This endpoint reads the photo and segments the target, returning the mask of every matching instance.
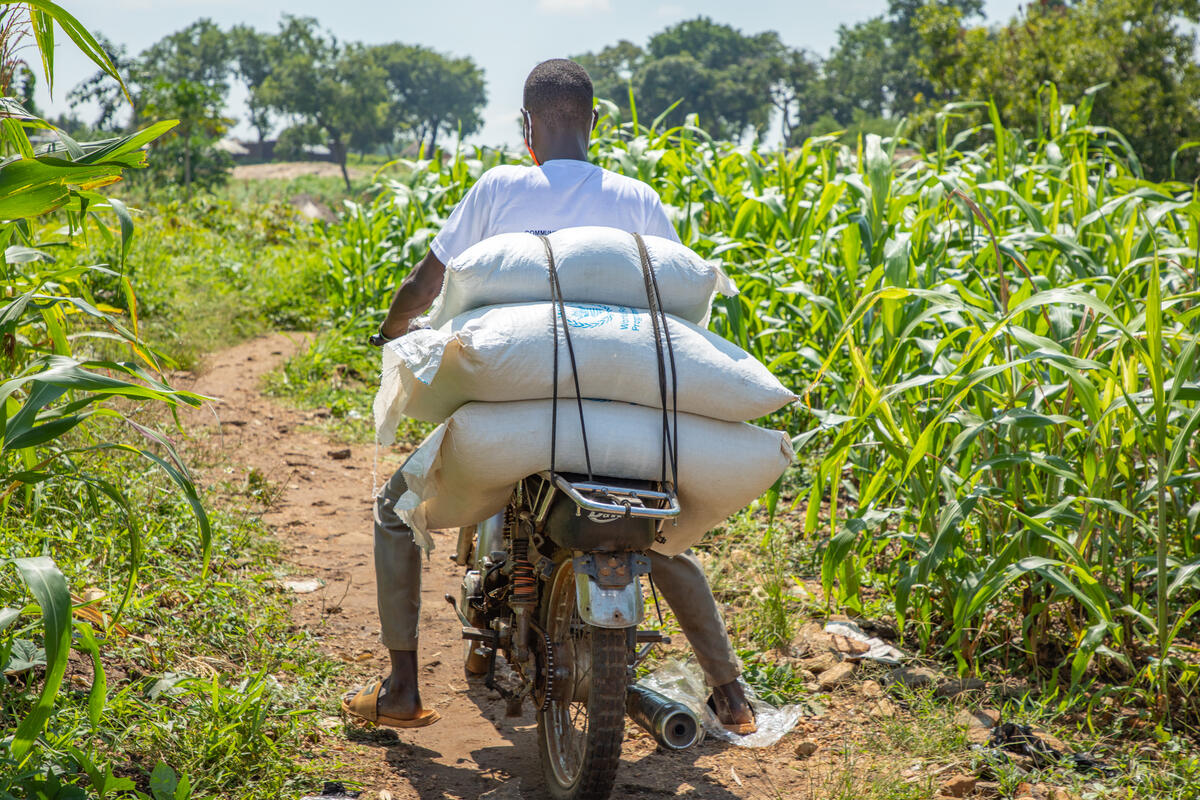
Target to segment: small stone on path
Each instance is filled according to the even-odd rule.
[[[837,656],[830,652],[824,652],[814,657],[805,659],[800,662],[800,667],[812,673],[818,675],[836,666],[840,663]]]
[[[348,448],[328,451],[327,455],[333,460],[345,460],[351,458],[351,450]]]
[[[828,691],[850,680],[854,673],[856,665],[852,662],[842,662],[822,672],[819,676],[819,685],[822,690]]]
[[[1001,715],[998,711],[989,709],[981,710],[975,710],[963,709],[956,715],[955,721],[959,726],[971,729],[992,729],[998,722]]]
[[[871,701],[869,705],[869,714],[875,718],[890,719],[896,717],[899,713],[899,708],[890,700],[886,698],[878,698]]]
[[[281,587],[293,593],[300,594],[305,594],[312,593],[318,590],[323,586],[322,582],[316,579],[305,579],[301,580],[286,580],[280,582]]]
[[[946,699],[955,697],[968,692],[980,692],[986,688],[986,682],[976,678],[961,678],[941,681],[934,691],[935,697]]]
[[[798,743],[794,751],[796,756],[800,758],[807,758],[817,751],[819,747],[817,743],[812,741],[803,741]]]
[[[939,678],[938,674],[930,668],[918,666],[908,666],[890,670],[885,681],[889,684],[897,683],[911,689],[922,688],[936,684]]]
[[[977,783],[977,777],[961,774],[952,777],[948,779],[941,784],[940,790],[943,795],[956,798],[965,797],[974,790]]]

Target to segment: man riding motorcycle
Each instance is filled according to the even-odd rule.
[[[658,196],[649,185],[588,163],[588,140],[598,120],[590,77],[580,65],[563,58],[538,63],[524,83],[523,136],[535,166],[501,165],[486,172],[463,198],[431,244],[429,252],[399,287],[379,332],[385,341],[403,335],[440,293],[446,264],[471,246],[496,234],[525,231],[543,235],[567,226],[598,225],[680,241]],[[375,562],[382,643],[390,651],[391,674],[343,700],[343,710],[368,722],[400,728],[422,727],[438,721],[439,713],[422,705],[418,684],[417,660],[422,550],[393,507],[407,489],[401,470],[395,471],[375,500]],[[746,734],[755,731],[754,716],[738,681],[740,667],[700,563],[689,551],[672,558],[651,552],[653,580],[677,618],[713,691],[709,702],[722,723],[733,732]]]

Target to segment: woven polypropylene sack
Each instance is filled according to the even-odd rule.
[[[471,404],[462,407],[427,438],[401,469],[410,489],[396,504],[397,513],[413,528],[422,547],[432,547],[428,531],[473,524],[504,509],[518,480],[550,468],[551,400]],[[682,512],[676,524],[666,523],[662,532],[666,541],[653,548],[667,555],[676,555],[700,540],[706,532],[757,498],[777,480],[793,458],[789,435],[747,424],[714,420],[680,413],[677,431],[679,445],[678,494]],[[583,403],[592,473],[599,480],[603,477],[656,480],[662,476],[662,410],[621,403],[587,401]],[[557,469],[561,472],[586,473],[577,405],[571,401],[559,403]]]
[[[429,313],[429,327],[438,328],[464,312],[486,306],[551,299],[545,248],[540,237],[526,232],[495,235],[470,247],[447,265],[442,291]],[[560,229],[549,236],[565,301],[592,302],[645,308],[649,305],[636,241],[630,233],[611,228],[588,226]],[[717,265],[706,261],[683,245],[661,237],[643,237],[656,277],[664,311],[706,327],[713,298],[719,292],[730,297],[738,291]]]
[[[485,307],[461,315],[437,330],[417,330],[392,342],[384,348],[382,378],[375,405],[378,440],[391,444],[401,416],[440,423],[467,402],[542,399],[553,396],[555,306],[547,302]],[[669,394],[666,407],[726,421],[758,419],[796,399],[759,361],[731,342],[683,320],[669,315],[666,322],[676,374],[673,402],[671,360],[663,358]],[[582,397],[661,407],[662,403],[653,321],[649,311],[620,306],[572,303],[564,306]],[[559,353],[558,396],[575,397],[573,373],[560,316],[558,323]]]

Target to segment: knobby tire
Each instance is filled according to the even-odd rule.
[[[563,785],[557,778],[551,764],[549,737],[554,735],[550,711],[538,712],[538,744],[543,776],[549,796],[555,800],[606,800],[611,794],[619,764],[624,733],[627,668],[627,632],[620,629],[604,629],[588,625],[586,629],[590,643],[591,681],[587,703],[587,730],[582,765],[572,785]],[[574,577],[569,561],[559,567],[570,580],[562,580],[559,574],[545,590],[551,594],[564,590],[571,593],[570,610],[574,613]],[[546,630],[550,629],[550,616],[556,604],[548,597],[543,607]]]

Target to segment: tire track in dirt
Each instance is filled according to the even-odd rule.
[[[374,446],[336,444],[312,428],[316,415],[282,405],[260,392],[264,378],[304,345],[304,335],[276,334],[257,338],[211,356],[190,389],[217,399],[184,419],[195,446],[221,450],[216,467],[200,473],[204,483],[241,482],[255,470],[278,491],[263,520],[284,545],[285,557],[299,578],[312,577],[325,583],[318,592],[298,595],[293,619],[316,638],[323,652],[350,663],[343,689],[387,672],[386,652],[379,643],[374,580],[371,500],[374,484],[399,466],[411,445],[379,452],[376,478]],[[328,763],[327,779],[360,784],[367,799],[387,790],[394,799],[474,799],[507,783],[503,798],[542,798],[533,713],[506,719],[503,700],[480,685],[469,685],[463,675],[457,620],[442,596],[457,593],[458,572],[447,556],[455,549],[451,532],[434,534],[436,548],[423,574],[420,659],[423,703],[441,712],[443,720],[432,727],[408,731],[367,731],[327,719],[316,757]],[[795,762],[788,739],[766,751],[746,751],[709,740],[681,754],[659,751],[650,737],[629,722],[614,798],[673,796],[721,799],[812,796],[813,776]],[[517,793],[513,778],[522,779]]]

